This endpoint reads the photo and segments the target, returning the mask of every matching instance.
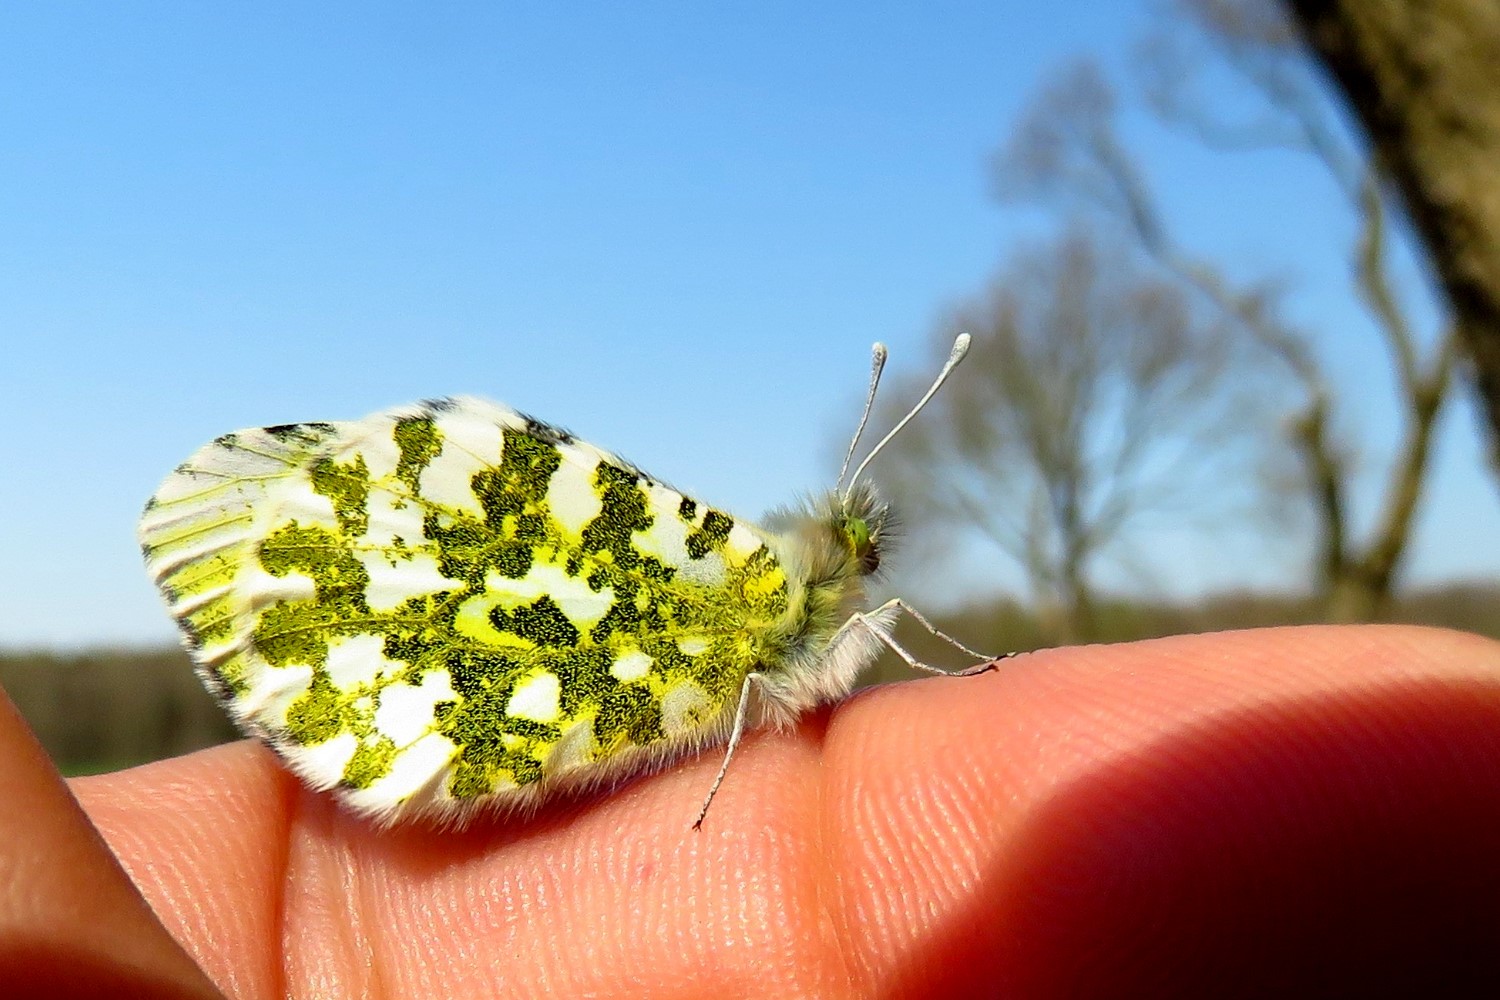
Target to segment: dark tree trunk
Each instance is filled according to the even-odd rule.
[[[1367,129],[1380,163],[1398,184],[1411,217],[1428,248],[1451,305],[1457,329],[1472,362],[1480,404],[1491,426],[1491,458],[1500,476],[1500,0],[1284,0]]]

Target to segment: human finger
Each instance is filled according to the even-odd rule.
[[[4,996],[209,998],[221,995],[164,928],[125,875],[7,696],[0,690],[0,805],[0,991]]]
[[[856,985],[871,996],[1267,995],[1322,986],[1349,995],[1435,995],[1446,985],[1500,984],[1494,941],[1500,938],[1500,853],[1493,848],[1500,813],[1500,645],[1471,636],[1425,629],[1369,627],[1259,630],[1041,653],[1018,658],[999,672],[957,683],[876,689],[846,705],[833,719],[823,755],[836,901]]]
[[[240,939],[262,977],[238,996],[318,988],[377,995],[543,995],[557,991],[649,996],[866,995],[1041,995],[1169,972],[1183,980],[1230,961],[1286,972],[1299,952],[1270,932],[1286,923],[1273,904],[1306,910],[1297,893],[1323,857],[1313,849],[1350,817],[1380,815],[1351,760],[1375,759],[1397,788],[1432,786],[1445,806],[1392,841],[1363,821],[1340,844],[1351,858],[1434,844],[1494,807],[1497,765],[1483,725],[1494,706],[1495,646],[1472,638],[1424,630],[1316,629],[1243,633],[1051,652],[1020,658],[990,676],[903,684],[855,697],[831,717],[815,716],[793,734],[760,734],[745,744],[702,835],[688,822],[718,761],[711,754],[607,796],[558,805],[530,821],[481,823],[463,833],[374,829],[290,784],[248,743],[136,772],[134,802],[120,800],[120,778],[101,788],[96,814],[160,910],[196,914],[176,929],[223,984],[231,949],[203,929],[249,920]],[[271,828],[172,869],[144,804],[172,788],[206,833],[224,815],[237,830]],[[1433,745],[1474,757],[1465,782],[1432,773]],[[1201,935],[1212,919],[1255,923],[1256,935]],[[1236,877],[1263,891],[1236,908]],[[1347,893],[1317,912],[1332,921]]]

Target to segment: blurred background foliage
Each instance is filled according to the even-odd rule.
[[[127,651],[101,650],[71,655],[16,652],[0,653],[0,685],[16,704],[62,771],[70,775],[99,773],[185,753],[235,738],[237,734],[224,712],[200,684],[185,652],[177,648]]]
[[[993,652],[1229,628],[1331,621],[1392,621],[1444,626],[1500,637],[1500,580],[1412,587],[1402,578],[1432,470],[1434,433],[1445,406],[1468,405],[1489,455],[1500,456],[1500,136],[1500,7],[1491,0],[1442,0],[1410,7],[1367,0],[1179,0],[1161,5],[1152,30],[1130,41],[1133,71],[1112,73],[1089,59],[1055,67],[1011,130],[991,137],[990,182],[1000,205],[1048,214],[1051,235],[1008,249],[989,283],[955,302],[935,303],[929,365],[902,364],[904,371],[931,372],[961,329],[976,337],[966,368],[872,470],[911,526],[901,570],[883,586],[908,598],[949,594],[941,628]],[[1222,155],[1277,149],[1302,157],[1309,182],[1333,193],[1349,221],[1342,290],[1367,313],[1371,337],[1359,350],[1380,358],[1389,376],[1360,385],[1341,375],[1349,342],[1289,305],[1289,278],[1273,264],[1208,257],[1189,237],[1205,220],[1174,218],[1118,123],[1125,111],[1150,114],[1191,141]],[[0,654],[0,681],[65,770],[82,774],[193,750],[234,735],[177,649]],[[1216,561],[1227,551],[1290,554],[1301,574],[1282,591],[1172,596],[1173,559]],[[888,384],[874,426],[894,422],[926,385],[916,373]],[[1393,444],[1377,443],[1356,414],[1376,392],[1400,418]],[[1025,592],[1003,596],[964,584],[1000,562],[1020,569]],[[902,626],[901,637],[929,663],[964,666],[919,629]],[[1205,81],[1231,79],[1234,106],[1216,104]],[[871,683],[910,676],[894,659],[871,673]],[[1154,547],[1165,524],[1180,543],[1168,557]]]

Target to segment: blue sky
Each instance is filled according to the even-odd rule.
[[[1117,65],[1149,17],[1145,4],[1072,0],[1053,4],[639,4],[7,5],[0,15],[0,383],[11,424],[0,442],[1,647],[170,641],[173,634],[140,568],[132,529],[141,504],[165,473],[206,440],[236,427],[356,416],[414,398],[465,392],[487,395],[567,426],[710,501],[751,515],[828,481],[831,444],[854,419],[871,340],[889,342],[895,370],[927,365],[926,335],[949,303],[980,288],[1011,245],[1046,228],[1045,215],[997,205],[988,195],[984,163],[1049,70],[1090,51]],[[1360,401],[1354,417],[1377,444],[1395,432],[1381,392],[1385,368],[1342,285],[1346,226],[1316,174],[1287,156],[1212,158],[1137,121],[1130,129],[1186,238],[1248,272],[1288,275],[1298,316],[1341,333],[1324,348]],[[1470,410],[1450,411],[1411,579],[1492,578],[1500,571],[1500,533],[1500,502],[1481,472]],[[1168,573],[1177,592],[1238,582],[1273,584],[1289,567],[1248,550],[1207,570]]]

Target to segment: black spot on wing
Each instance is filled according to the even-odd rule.
[[[485,523],[497,540],[490,544],[487,562],[507,577],[520,578],[529,571],[536,549],[546,538],[546,523],[542,513],[549,484],[562,458],[554,445],[523,432],[505,429],[501,465],[478,472],[471,478],[471,488],[484,511]],[[429,537],[438,538],[429,531]]]
[[[491,624],[497,631],[510,633],[541,646],[564,648],[575,648],[581,639],[579,631],[550,596],[543,595],[530,604],[520,606],[509,612],[499,607],[492,609],[489,616]]]
[[[617,735],[622,734],[633,744],[644,745],[662,738],[664,734],[659,703],[648,690],[637,686],[617,688],[602,699],[595,721],[596,738],[601,745],[609,745]]]
[[[614,565],[627,570],[635,568],[642,559],[632,540],[632,533],[649,529],[655,519],[648,509],[646,495],[640,487],[635,472],[601,461],[596,467],[594,481],[600,495],[601,509],[599,514],[585,526],[582,533],[583,549],[585,553],[610,552]]]
[[[691,558],[699,559],[721,547],[727,539],[734,524],[733,519],[718,511],[710,510],[705,514],[701,527],[689,535],[686,542],[686,547]]]
[[[613,657],[607,647],[583,645],[576,649],[555,651],[546,660],[547,668],[559,677],[560,685],[560,704],[565,715],[575,715],[587,704],[596,703],[619,686],[619,681],[609,672]]]
[[[311,445],[316,444],[333,435],[336,429],[333,424],[325,422],[274,425],[262,428],[262,432],[283,444],[296,445]],[[235,435],[227,435],[218,442],[231,447],[238,445],[237,440],[229,441]]]
[[[498,688],[508,697],[511,684],[522,668],[519,662],[501,654],[478,650],[445,650],[444,658],[453,690],[464,697],[463,705],[469,705],[471,715],[475,714],[473,702]]]
[[[573,434],[565,429],[546,423],[528,415],[520,414],[525,423],[525,433],[540,440],[554,445],[563,444],[573,444],[577,439]]]
[[[419,493],[419,481],[422,472],[443,448],[443,437],[432,417],[408,417],[397,420],[393,434],[399,453],[396,476],[408,486],[414,494]]]

